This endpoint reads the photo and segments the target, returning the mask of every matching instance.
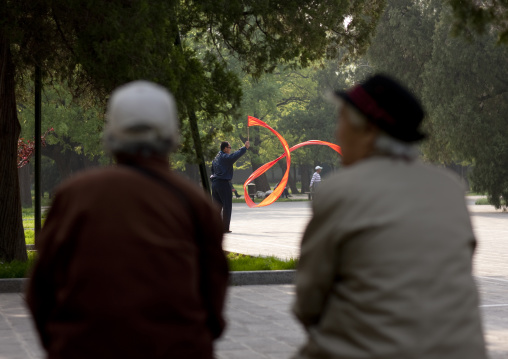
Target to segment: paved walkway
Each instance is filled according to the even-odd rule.
[[[217,354],[219,359],[238,358],[244,359],[257,358],[289,358],[304,340],[304,333],[290,313],[290,306],[294,297],[294,285],[275,285],[273,286],[254,286],[232,287],[229,291],[226,313],[229,325],[224,337],[217,343]],[[471,216],[479,244],[475,261],[475,272],[481,295],[481,308],[489,351],[491,359],[508,359],[508,213],[496,211],[490,206],[470,206]],[[225,249],[236,252],[287,257],[298,257],[298,248],[301,235],[311,215],[308,202],[298,202],[286,203],[281,202],[265,208],[251,209],[242,204],[234,204],[232,230],[225,240]],[[0,294],[0,359],[31,358],[43,358],[43,353],[39,346],[20,294]]]

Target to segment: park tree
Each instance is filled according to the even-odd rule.
[[[452,10],[452,30],[453,34],[462,36],[473,42],[475,34],[483,35],[489,33],[495,37],[498,44],[508,44],[508,2],[496,0],[492,1],[464,0],[445,0]]]
[[[473,190],[487,194],[490,202],[498,209],[501,205],[501,199],[508,200],[508,128],[506,124],[506,114],[508,110],[508,71],[504,65],[508,54],[508,47],[495,45],[495,34],[491,32],[481,36],[475,36],[474,41],[450,37],[450,12],[443,12],[436,27],[432,60],[427,63],[424,80],[425,84],[424,98],[433,130],[433,134],[443,146],[427,149],[433,157],[444,162],[451,158],[457,162],[466,161],[474,166],[470,175]]]
[[[77,98],[93,98],[98,105],[103,105],[108,93],[118,85],[136,79],[143,78],[164,84],[176,95],[181,117],[185,120],[189,108],[211,117],[228,116],[240,100],[234,77],[227,72],[218,60],[198,61],[192,50],[182,48],[178,42],[178,23],[170,21],[170,15],[175,14],[175,7],[179,2],[163,1],[132,1],[127,4],[121,1],[98,2],[94,1],[13,1],[1,0],[0,5],[0,137],[0,255],[0,260],[26,259],[16,163],[16,146],[20,128],[17,112],[16,90],[20,98],[35,66],[42,68],[45,79],[67,83]]]
[[[506,85],[503,80],[506,76],[503,64],[507,54],[505,46],[496,46],[500,28],[487,21],[482,22],[483,34],[479,37],[471,27],[467,32],[468,36],[455,37],[458,24],[457,12],[460,6],[463,15],[471,14],[468,1],[456,2],[453,9],[446,2],[432,1],[390,0],[378,26],[366,59],[374,71],[380,71],[393,75],[407,85],[422,101],[427,113],[424,127],[430,138],[421,145],[424,159],[449,166],[456,164],[472,165],[470,180],[475,191],[488,194],[489,200],[498,208],[501,204],[501,199],[507,196],[506,168],[507,154],[506,129],[504,116],[506,97]],[[471,25],[464,23],[464,29]]]
[[[104,153],[101,141],[101,134],[104,123],[104,112],[102,107],[93,102],[88,103],[83,100],[74,99],[67,85],[54,81],[43,85],[42,92],[42,121],[41,126],[43,130],[52,129],[44,139],[45,144],[41,149],[42,156],[41,171],[41,188],[43,195],[46,191],[50,197],[58,184],[74,173],[90,167],[113,162],[108,154]],[[28,83],[17,100],[18,116],[21,125],[22,149],[28,148],[33,151],[34,125],[34,88],[32,83]],[[33,160],[29,164],[24,163],[18,170],[22,207],[32,207],[32,200],[31,189],[33,174]],[[199,182],[199,176],[195,179]]]
[[[278,125],[279,119],[279,107],[284,105],[295,99],[285,97],[284,89],[288,84],[284,81],[282,73],[286,73],[294,71],[284,66],[280,66],[271,72],[259,77],[248,76],[236,67],[237,71],[241,71],[242,86],[243,96],[241,110],[241,121],[237,124],[237,128],[234,134],[242,143],[249,139],[251,143],[248,159],[250,163],[250,168],[254,171],[264,164],[278,157],[283,152],[283,148],[279,141],[270,131],[256,126],[247,128],[247,118],[249,115],[257,118],[265,122],[285,137],[286,134],[281,133]],[[270,188],[266,174],[261,174],[254,182],[258,191],[268,191]],[[236,63],[232,61],[233,67]]]
[[[351,2],[336,0],[319,1],[297,0],[282,3],[278,2],[231,0],[224,1],[210,0],[193,1],[165,0],[154,1],[140,0],[129,1],[64,0],[0,0],[0,174],[0,258],[5,260],[26,259],[16,164],[16,146],[20,128],[16,107],[16,90],[23,88],[23,80],[28,81],[35,67],[41,68],[45,79],[68,84],[75,96],[92,98],[103,105],[110,91],[122,83],[142,78],[163,84],[175,94],[183,127],[191,125],[193,141],[192,146],[185,135],[183,147],[190,152],[203,146],[197,137],[197,121],[206,122],[220,117],[227,123],[237,111],[241,95],[237,77],[226,69],[220,55],[228,52],[239,58],[246,72],[258,76],[280,63],[290,66],[305,66],[324,55],[345,58],[365,51],[385,0],[359,1]],[[186,42],[194,39],[207,41],[211,48],[199,54],[191,47],[185,46]]]
[[[282,66],[277,67],[272,73],[266,74],[259,78],[244,76],[242,82],[244,95],[242,101],[242,118],[246,119],[248,115],[261,119],[281,134],[287,141],[290,146],[309,140],[326,140],[334,143],[335,117],[333,113],[334,105],[325,99],[327,91],[337,87],[337,61],[317,61],[307,68],[299,69],[293,69]],[[301,147],[291,154],[291,169],[288,184],[293,193],[299,193],[296,184],[296,168],[300,169],[302,173],[303,191],[307,191],[313,167],[324,162],[335,163],[337,159],[336,153],[328,148],[319,146]],[[249,154],[252,169],[255,170],[265,163],[279,157],[283,152],[283,148],[278,139],[267,130],[257,127],[251,127],[250,132],[251,147]],[[265,191],[269,189],[266,176],[262,175],[255,180],[256,188]],[[242,142],[248,138],[244,123],[239,123],[236,133]],[[286,159],[281,159],[277,165],[284,173],[286,169]]]
[[[295,89],[289,93],[293,99],[299,100],[280,108],[280,116],[279,127],[291,140],[291,145],[310,140],[321,140],[334,143],[337,118],[334,105],[330,98],[330,92],[337,90],[345,90],[356,81],[354,74],[354,65],[362,59],[357,59],[338,66],[335,61],[325,61],[318,63],[304,71],[295,72],[288,74],[288,78],[294,85]],[[325,146],[305,146],[292,153],[292,165],[295,170],[297,165],[300,169],[302,188],[302,192],[308,192],[311,177],[316,165],[328,164],[332,169],[340,164],[340,157],[336,152]]]
[[[442,10],[442,6],[439,0],[420,1],[408,0],[388,0],[385,11],[378,24],[374,38],[365,58],[365,64],[367,72],[383,72],[396,78],[402,82],[420,98],[423,90],[423,76],[425,64],[431,59],[433,51],[433,43],[432,39],[437,20]]]
[[[367,73],[382,72],[392,76],[400,81],[406,86],[422,101],[425,88],[424,77],[426,67],[438,50],[434,48],[433,37],[442,12],[449,9],[438,0],[421,1],[407,0],[390,0],[387,4],[385,11],[379,22],[374,38],[365,58],[365,69]],[[453,156],[451,156],[443,137],[432,135],[435,131],[433,124],[427,115],[427,120],[423,122],[424,131],[430,135],[421,145],[424,158],[432,162],[449,164],[453,163]],[[428,104],[424,103],[424,108],[429,108]]]
[[[43,192],[47,191],[51,194],[54,187],[62,180],[66,179],[73,173],[89,167],[110,162],[110,158],[105,155],[101,143],[101,132],[104,122],[104,113],[102,107],[92,103],[87,104],[82,101],[74,100],[67,86],[54,82],[43,87],[41,99],[42,105],[42,129],[53,129],[45,139],[46,146],[42,147],[41,152],[45,162],[45,166],[42,170],[42,178],[41,185]],[[30,83],[25,89],[25,97],[18,102],[18,115],[22,130],[20,135],[27,139],[34,138],[34,118],[33,87]],[[20,185],[23,204],[27,203],[23,195],[30,186],[28,166],[19,171],[20,177]],[[49,176],[47,166],[50,162],[54,164],[55,173]]]

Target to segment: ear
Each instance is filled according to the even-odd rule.
[[[366,126],[363,128],[364,132],[364,145],[369,148],[373,149],[374,148],[374,144],[378,136],[379,136],[380,130],[378,127],[373,124],[369,122],[367,122]]]

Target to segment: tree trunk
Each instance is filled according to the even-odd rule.
[[[30,165],[26,165],[18,169],[19,182],[20,188],[21,203],[23,208],[31,208],[33,204],[32,205],[31,182],[31,176]]]
[[[195,183],[199,185],[200,181],[200,177],[199,166],[195,164],[191,164],[187,163],[185,166],[185,172],[188,177]],[[207,176],[209,176],[208,173]]]
[[[293,167],[293,174],[289,179],[289,185],[292,194],[298,194],[300,193],[297,187],[297,173],[296,168],[297,170],[296,164],[293,164],[292,169]]]
[[[312,169],[311,171],[311,166],[307,164],[300,166],[301,173],[302,193],[306,192],[310,192],[310,181],[313,174]]]
[[[261,191],[265,192],[271,189],[267,178],[265,173],[254,179],[255,186],[256,184],[256,191]],[[252,162],[252,166],[253,172],[264,164],[261,163],[255,163],[254,161],[250,161]]]
[[[27,256],[22,217],[20,191],[18,179],[17,158],[17,142],[21,128],[17,116],[14,76],[14,66],[10,49],[10,44],[0,26],[0,155],[0,259],[7,261],[17,260],[26,261]]]
[[[66,149],[62,144],[56,144],[52,145],[46,145],[42,150],[43,155],[55,161],[55,165],[58,170],[60,181],[62,181],[70,177],[71,175],[89,168],[96,167],[100,165],[97,159],[98,158],[90,159],[82,153],[78,153],[72,150]],[[77,145],[69,141],[65,141],[71,148]],[[48,185],[43,183],[43,187],[47,190]]]
[[[293,163],[290,169],[289,174],[288,181],[287,185],[291,191],[292,194],[298,194],[299,192],[296,186],[296,178],[295,173],[296,173],[293,169],[293,171],[290,170],[295,168],[295,164]],[[286,166],[286,160],[284,159],[278,162],[279,165],[282,171],[282,173],[285,173],[287,167]]]
[[[292,171],[289,172],[288,185],[289,189],[290,189],[292,194],[297,194],[299,193],[297,188],[296,185],[296,179],[292,173]]]
[[[211,186],[207,172],[200,138],[196,115],[194,110],[188,110],[188,115],[191,132],[196,153],[196,158],[198,162],[200,176],[201,180],[201,184],[207,196],[211,198]]]

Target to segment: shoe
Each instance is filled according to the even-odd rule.
[[[222,233],[232,233],[232,231],[230,230],[226,230]]]

